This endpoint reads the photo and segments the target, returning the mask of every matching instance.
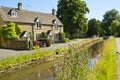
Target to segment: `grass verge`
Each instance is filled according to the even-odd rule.
[[[115,38],[111,37],[106,41],[104,43],[104,47],[102,53],[102,57],[101,58],[92,70],[92,72],[90,76],[90,80],[117,80],[117,74],[116,76],[117,66],[116,60],[117,58],[115,46],[116,45],[115,42],[116,42]]]
[[[30,54],[26,54],[17,56],[9,57],[2,59],[0,59],[0,70],[4,68],[8,68],[16,64],[21,63],[27,61],[31,61],[29,60],[35,59],[40,57],[49,55],[54,53],[56,52],[52,50],[49,50],[45,51],[36,51]]]

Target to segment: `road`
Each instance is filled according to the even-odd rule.
[[[34,52],[36,50],[16,50],[4,49],[0,49],[0,58],[5,58],[10,56],[14,56],[24,54],[29,54]],[[79,39],[66,43],[61,43],[51,45],[53,46],[41,48],[38,50],[54,50],[58,48],[68,46],[68,43],[70,45],[83,41]]]
[[[118,66],[117,70],[118,80],[120,80],[120,38],[117,38],[116,41],[116,49],[118,57],[117,56],[118,59],[117,60]]]

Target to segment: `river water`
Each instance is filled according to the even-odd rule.
[[[8,73],[2,74],[0,76],[0,80],[54,80],[54,78],[55,72],[58,67],[57,64],[61,61],[61,57],[59,60],[59,58],[56,60],[44,63],[38,63],[30,65],[28,66],[30,67],[26,67],[22,69],[16,70],[13,72],[13,71]],[[97,54],[100,53],[99,50],[100,52],[99,48],[95,48],[95,50],[93,46],[92,48],[92,52],[93,51],[96,53],[94,54],[90,54],[94,57],[90,57],[88,64],[88,67],[93,67],[94,65],[99,59],[101,55],[102,54]]]

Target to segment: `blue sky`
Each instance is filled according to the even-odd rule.
[[[57,4],[58,0],[0,0],[0,5],[3,6],[13,7],[17,7],[17,3],[20,2],[24,3],[23,4],[23,8],[25,9],[37,11],[48,13],[51,13],[51,9],[53,8],[57,9]],[[101,20],[103,19],[103,14],[104,16],[105,12],[114,8],[120,11],[120,0],[85,0],[87,4],[87,5],[89,8],[90,9],[90,13],[86,15],[88,18],[88,19],[95,18]]]

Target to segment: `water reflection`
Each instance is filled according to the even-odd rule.
[[[56,66],[55,62],[50,62],[40,65],[35,65],[28,68],[16,71],[10,74],[8,73],[9,74],[4,74],[0,75],[0,80],[53,80],[53,76]]]

